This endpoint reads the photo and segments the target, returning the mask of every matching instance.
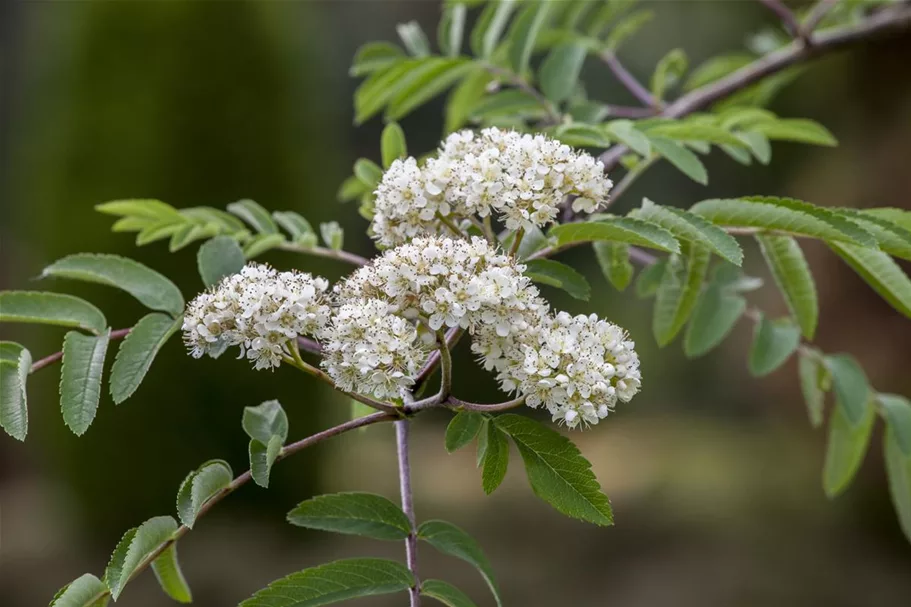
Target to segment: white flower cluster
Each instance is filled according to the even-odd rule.
[[[489,128],[476,134],[471,131],[454,132],[443,143],[437,157],[428,159],[421,168],[413,158],[395,161],[386,172],[376,191],[375,214],[371,227],[374,236],[383,246],[396,246],[420,235],[440,235],[450,229],[443,221],[459,228],[474,216],[484,217],[493,212],[498,213],[509,229],[544,225],[553,222],[566,196],[576,196],[572,206],[575,211],[591,213],[606,199],[613,182],[604,175],[602,163],[585,152],[576,152],[568,146],[547,137]]]
[[[256,369],[278,367],[283,355],[290,354],[286,343],[300,336],[317,336],[328,323],[330,311],[326,294],[328,283],[325,279],[300,272],[280,272],[266,265],[252,263],[247,265],[238,273],[224,278],[217,286],[201,294],[188,304],[183,325],[184,341],[195,359],[207,353],[215,357],[231,346],[240,346],[242,355],[254,362]]]

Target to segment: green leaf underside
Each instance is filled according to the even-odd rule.
[[[62,366],[60,385],[61,409],[64,421],[74,434],[81,436],[91,424],[95,417],[100,399],[103,368],[110,335],[110,330],[100,336],[89,336],[76,331],[69,331],[64,338]]]
[[[684,351],[687,357],[698,357],[710,351],[720,344],[731,331],[746,309],[746,299],[736,294],[728,293],[722,284],[712,283],[702,293],[693,311],[684,339]]]
[[[855,209],[841,209],[841,213],[872,234],[877,241],[881,250],[896,257],[907,260],[911,260],[911,230],[877,215],[863,212]]]
[[[394,122],[390,122],[384,129],[381,136],[381,154],[384,168],[388,168],[395,160],[407,157],[407,146],[404,132],[398,124]]]
[[[28,431],[28,418],[26,384],[27,379],[32,363],[32,359],[29,351],[20,345],[9,342],[2,342],[3,346],[2,351],[4,357],[0,361],[0,425],[9,435],[18,440],[24,441]]]
[[[463,411],[456,414],[452,419],[447,427],[445,435],[445,447],[447,452],[451,453],[465,446],[475,439],[483,424],[484,418],[482,414],[475,412],[467,411]]]
[[[690,211],[702,216],[714,224],[731,227],[750,227],[777,231],[794,235],[812,237],[827,241],[837,241],[875,247],[876,242],[872,235],[841,215],[824,208],[793,199],[766,197],[746,197],[735,199],[715,199],[702,201],[693,206]]]
[[[568,43],[555,47],[542,62],[539,72],[539,79],[541,90],[548,99],[555,103],[565,100],[572,94],[578,80],[587,53],[587,49],[582,44]]]
[[[893,431],[898,445],[902,453],[907,457],[911,457],[911,400],[903,396],[894,394],[878,394],[876,398],[880,405],[887,424]]]
[[[694,245],[706,247],[724,259],[738,266],[742,264],[743,254],[741,248],[735,239],[718,227],[710,223],[700,216],[677,208],[658,205],[647,199],[643,199],[642,207],[633,212],[634,217],[656,224],[665,229],[678,239],[688,241]]]
[[[305,242],[306,240],[315,238],[315,233],[312,226],[304,217],[297,213],[292,211],[274,211],[272,214],[273,219],[287,232],[292,240],[296,242]],[[358,180],[354,178],[357,191],[354,196],[355,198],[365,193],[364,189]],[[345,185],[341,186],[344,190]]]
[[[505,434],[494,423],[488,423],[486,429],[486,439],[482,471],[482,486],[485,493],[490,495],[502,482],[508,469],[509,455],[509,445]]]
[[[891,499],[898,517],[900,526],[905,536],[911,541],[911,457],[902,451],[895,429],[891,426],[886,428],[884,443],[884,457]]]
[[[414,582],[413,576],[404,565],[393,561],[371,558],[357,558],[337,561],[298,572],[273,582],[242,603],[239,607],[317,607],[356,598],[401,592],[411,587]]]
[[[383,540],[403,540],[410,534],[411,525],[405,513],[395,504],[385,497],[370,493],[352,492],[317,496],[302,502],[288,513],[287,519],[291,524],[312,529],[362,536]]]
[[[655,295],[660,285],[668,264],[668,259],[661,259],[656,262],[648,266],[641,271],[635,285],[635,289],[637,297],[642,298],[650,297]]]
[[[827,243],[852,268],[882,297],[894,308],[907,317],[911,319],[911,281],[899,266],[884,252],[871,250],[848,243],[834,243]]]
[[[621,291],[625,290],[632,280],[635,269],[629,259],[629,246],[622,243],[614,243],[599,241],[592,244],[600,268],[607,279],[616,289]]]
[[[164,202],[152,199],[130,199],[107,202],[94,206],[98,212],[118,216],[136,216],[152,220],[165,220],[182,221],[183,218],[178,210]]]
[[[801,389],[807,408],[809,418],[813,428],[821,426],[823,419],[827,379],[830,374],[817,355],[809,355],[800,350],[798,362],[798,373]]]
[[[689,250],[684,276],[680,276],[682,263],[676,255],[670,259],[656,294],[653,319],[653,332],[656,340],[660,346],[668,345],[685,325],[697,302],[707,271],[710,258],[709,250],[701,247],[686,245]]]
[[[811,271],[798,243],[793,237],[777,235],[757,235],[757,240],[775,281],[805,338],[813,339],[818,321],[818,299],[814,280]]]
[[[590,241],[608,241],[619,242],[662,250],[667,252],[676,253],[680,251],[679,243],[667,230],[641,220],[628,217],[610,218],[599,221],[573,223],[556,226],[550,231],[551,235],[556,237],[558,245]]]
[[[797,349],[800,343],[800,330],[789,318],[771,320],[763,316],[756,325],[749,356],[749,371],[756,376],[763,376],[771,373],[784,364]]]
[[[107,586],[93,574],[84,574],[70,583],[58,593],[51,603],[49,607],[102,607],[107,602],[106,597],[108,590]]]
[[[831,498],[836,496],[846,489],[853,479],[863,460],[867,450],[875,418],[874,408],[866,407],[860,422],[854,423],[848,419],[842,406],[833,408],[829,422],[829,433],[823,473],[823,485],[826,495]]]
[[[497,583],[490,563],[477,542],[461,528],[442,520],[428,520],[418,528],[418,538],[430,544],[443,553],[460,559],[474,566],[481,574],[487,583],[499,607],[503,605]]]
[[[114,287],[127,292],[147,307],[154,310],[167,312],[173,316],[181,314],[184,307],[184,299],[176,285],[163,275],[133,260],[115,255],[82,253],[64,257],[43,270],[42,277],[52,276],[87,281]]]
[[[551,7],[550,3],[545,1],[539,1],[528,4],[524,7],[519,15],[514,21],[510,33],[509,56],[513,71],[518,74],[523,74],[528,68],[538,34],[546,22],[549,11]]]
[[[246,259],[243,250],[234,238],[222,235],[211,239],[200,247],[197,256],[197,264],[199,273],[205,286],[210,287],[216,285],[225,277],[240,272],[246,263]]]
[[[192,529],[196,519],[203,506],[209,499],[218,494],[233,481],[233,473],[229,465],[222,460],[210,460],[188,475],[181,484],[177,496],[177,511],[182,524]]]
[[[249,446],[249,454],[251,469],[251,475],[255,483],[261,487],[268,488],[271,468],[277,459],[281,452],[283,444],[281,437],[277,435],[273,435],[267,444],[265,444],[255,439],[251,439]]]
[[[505,414],[494,419],[497,426],[513,438],[524,461],[529,481],[535,494],[565,515],[600,525],[612,525],[613,519],[609,499],[601,491],[590,464],[571,441],[550,428],[528,418],[512,414]]]
[[[277,399],[264,402],[257,406],[245,407],[242,420],[242,427],[249,437],[267,445],[273,435],[278,435],[283,443],[287,438],[289,427],[287,415]]]
[[[132,395],[142,382],[159,350],[180,327],[182,323],[182,318],[173,319],[161,313],[151,313],[144,317],[133,327],[120,346],[110,376],[110,393],[115,403],[120,404]]]
[[[152,563],[152,569],[163,591],[174,600],[180,603],[192,603],[191,591],[178,562],[176,544],[172,544],[166,549]]]
[[[827,355],[824,360],[832,379],[832,384],[838,407],[843,410],[848,420],[853,424],[859,424],[866,413],[871,389],[863,369],[853,356],[846,354]]]
[[[421,588],[421,595],[432,598],[449,607],[476,607],[474,602],[464,593],[453,585],[441,580],[431,579],[422,581]]]
[[[111,560],[105,573],[105,581],[111,590],[112,598],[116,601],[135,570],[148,556],[162,544],[170,539],[179,527],[176,522],[171,516],[160,516],[148,520],[137,528],[132,529],[126,533],[112,555]]]
[[[262,206],[251,200],[245,199],[230,204],[226,207],[229,212],[239,217],[261,234],[275,234],[279,233],[279,229],[268,212]]]
[[[703,185],[708,184],[708,174],[706,168],[695,154],[685,147],[669,139],[662,137],[649,137],[653,148],[663,157],[692,180]]]
[[[97,335],[103,333],[108,324],[102,312],[89,302],[70,295],[44,292],[6,291],[0,293],[0,322],[16,322],[46,324],[83,329]]]
[[[283,244],[286,240],[283,234],[258,234],[249,240],[243,250],[243,254],[246,259],[252,259]]]
[[[562,289],[576,299],[588,301],[591,293],[591,288],[585,277],[573,268],[565,264],[550,259],[537,259],[525,262],[526,268],[524,274],[536,282]]]

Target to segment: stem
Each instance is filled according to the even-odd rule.
[[[34,373],[62,359],[63,355],[63,351],[59,351],[34,362],[30,368],[29,373],[30,374]],[[117,340],[126,337],[132,329],[132,327],[112,331],[109,336],[109,340]]]
[[[423,385],[436,369],[441,357],[440,350],[438,349],[430,354],[427,361],[415,379],[415,387],[414,392],[417,393]],[[461,337],[465,331],[459,327],[455,327],[448,330],[446,334],[446,342],[449,348],[453,347]]]
[[[363,266],[369,264],[369,259],[350,252],[340,250],[336,250],[318,246],[308,247],[298,244],[290,242],[286,242],[277,247],[282,250],[342,261],[357,266]]]
[[[508,255],[515,257],[517,253],[521,244],[523,237],[524,239],[525,232],[524,228],[519,228],[516,232],[514,238],[511,248]]]
[[[608,117],[636,119],[652,117],[658,115],[658,110],[650,107],[648,108],[614,105],[607,104]]]
[[[508,410],[521,406],[526,401],[526,395],[512,400],[501,403],[493,404],[481,404],[464,401],[450,396],[446,402],[458,409],[483,412],[494,412]]]
[[[443,216],[438,212],[436,215],[437,217],[455,236],[460,238],[464,236],[463,232],[449,219]]]
[[[304,337],[297,337],[297,344],[299,349],[310,353],[317,354],[322,354],[322,349],[319,343],[314,340]]]
[[[410,607],[420,607],[420,582],[417,566],[417,538],[411,482],[409,455],[409,420],[402,419],[395,422],[398,463],[402,508],[410,523],[410,532],[405,540],[406,550],[406,560],[408,568],[414,577],[414,585],[409,589]]]
[[[401,408],[393,404],[376,400],[368,396],[339,389],[335,384],[334,380],[324,371],[307,363],[301,359],[298,352],[295,356],[282,356],[284,362],[332,386],[340,393],[379,411],[401,418]],[[297,347],[292,345],[291,349],[293,355]]]
[[[495,245],[497,244],[497,240],[496,235],[493,229],[491,215],[488,213],[483,219],[483,231],[490,244]]]
[[[612,51],[606,50],[599,53],[599,56],[625,88],[642,103],[650,108],[659,108],[663,105],[643,86],[638,81],[623,65]]]
[[[807,44],[807,40],[802,29],[796,19],[793,12],[779,0],[759,0],[759,2],[765,6],[777,16],[782,22],[785,28],[792,36],[801,40],[803,44]]]
[[[838,0],[820,0],[813,8],[806,17],[803,24],[802,30],[809,44],[813,43],[812,35],[819,24],[836,4]]]
[[[437,330],[437,336],[439,343],[439,347],[441,366],[441,384],[439,396],[441,400],[445,399],[451,392],[452,386],[452,361],[448,343],[447,336],[441,330]]]

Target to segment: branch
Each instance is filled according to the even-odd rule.
[[[366,258],[350,252],[317,246],[309,247],[290,242],[286,242],[277,247],[282,250],[342,261],[357,266],[363,266],[368,264],[370,260]]]
[[[512,400],[501,403],[493,404],[480,404],[464,401],[450,396],[446,403],[454,406],[454,408],[480,412],[497,412],[512,409],[520,406],[525,403],[526,395]]]
[[[660,117],[677,118],[682,117],[730,95],[768,76],[801,62],[813,59],[856,43],[865,42],[876,36],[893,33],[911,26],[911,6],[906,4],[882,10],[858,24],[820,33],[809,46],[795,42],[764,56],[723,78],[699,88],[679,98],[660,113]],[[625,145],[615,145],[599,156],[607,172],[615,168],[620,159],[628,150]]]
[[[63,351],[58,351],[33,363],[28,374],[32,374],[62,359],[63,355]],[[120,329],[111,332],[108,340],[116,340],[124,338],[132,329],[132,327],[128,328]]]
[[[452,387],[452,360],[447,337],[442,331],[437,331],[437,336],[439,343],[439,347],[441,367],[441,383],[439,395],[441,401],[450,394]]]
[[[348,421],[285,446],[277,457],[276,462],[284,459],[315,444],[355,429],[382,422],[397,420],[397,416],[379,412]],[[182,525],[170,538],[161,544],[140,562],[127,581],[132,581],[137,575],[150,566],[152,562],[166,550],[190,531],[189,527]],[[204,515],[216,504],[228,495],[251,480],[252,476],[251,471],[247,470],[236,478],[226,487],[211,497],[200,509],[197,515],[197,520]],[[101,598],[111,593],[109,591],[96,598]]]
[[[766,7],[777,15],[790,35],[801,40],[802,44],[806,45],[809,42],[803,30],[800,26],[793,12],[780,0],[758,0]]]
[[[625,88],[642,103],[650,108],[660,108],[662,105],[644,86],[640,84],[633,74],[627,70],[612,51],[604,50],[598,55]]]
[[[411,481],[409,454],[409,420],[403,419],[395,422],[397,451],[402,509],[408,518],[410,525],[409,534],[405,540],[406,550],[406,563],[414,578],[414,583],[409,589],[410,607],[420,607],[420,582],[417,566],[417,543],[416,526]]]

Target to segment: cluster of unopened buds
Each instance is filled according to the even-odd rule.
[[[340,390],[392,402],[405,401],[433,350],[447,347],[443,330],[457,327],[469,334],[473,351],[496,376],[503,391],[519,395],[529,407],[545,407],[556,421],[571,427],[599,423],[620,401],[627,402],[639,391],[641,378],[634,344],[620,327],[597,317],[553,313],[516,259],[480,237],[448,237],[441,234],[437,214],[457,222],[497,210],[507,226],[542,225],[552,220],[560,201],[571,192],[584,210],[594,210],[611,186],[594,160],[552,140],[489,129],[478,135],[457,132],[446,140],[438,158],[421,168],[412,160],[394,162],[377,191],[377,215],[372,228],[383,244],[394,246],[328,290],[327,280],[298,272],[280,272],[260,264],[250,264],[191,302],[185,315],[184,338],[193,356],[217,355],[234,345],[259,368],[272,368],[296,355],[298,337],[311,338],[321,345],[321,366]]]

